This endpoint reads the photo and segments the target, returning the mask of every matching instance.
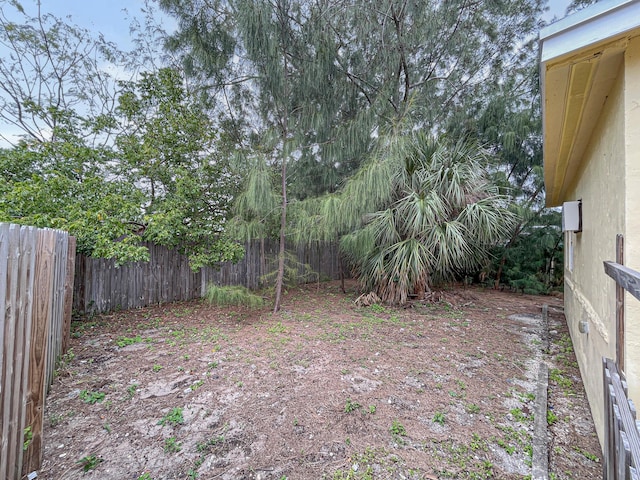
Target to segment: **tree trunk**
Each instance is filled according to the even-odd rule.
[[[276,295],[274,307],[274,313],[278,312],[280,308],[282,290],[284,275],[285,251],[285,241],[286,219],[287,202],[286,181],[286,159],[282,158],[282,205],[280,230],[279,247],[278,272],[276,282]]]

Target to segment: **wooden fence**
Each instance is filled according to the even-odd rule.
[[[622,348],[617,347],[617,362],[603,357],[604,408],[605,420],[604,464],[604,480],[640,480],[640,423],[636,419],[636,411],[632,401],[628,399],[627,385],[623,372],[617,367],[622,364]],[[627,291],[640,300],[640,273],[618,263],[604,262],[605,272],[616,281],[617,285]],[[624,322],[617,318],[617,343],[624,342]],[[618,294],[617,311],[623,311],[623,302]]]
[[[42,438],[45,394],[52,383],[56,361],[68,345],[71,313],[75,251],[75,240],[65,232],[0,223],[0,475],[0,479],[17,480],[24,474],[38,470],[41,466],[43,449]]]
[[[209,283],[220,285],[243,285],[251,289],[259,288],[261,276],[277,270],[278,242],[266,240],[247,243],[245,257],[238,264],[225,263],[218,269],[207,267],[194,272],[190,269],[187,257],[165,247],[149,244],[150,262],[134,262],[117,267],[114,260],[91,258],[81,255],[76,257],[75,286],[73,308],[79,312],[105,312],[118,309],[127,309],[162,303],[198,298],[203,296]],[[333,244],[317,244],[309,246],[301,246],[289,251],[299,264],[299,269],[302,274],[306,264],[323,279],[337,279],[340,275],[340,266],[337,246]]]

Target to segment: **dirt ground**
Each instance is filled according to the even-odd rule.
[[[547,361],[551,373],[548,412],[551,479],[601,479],[600,450],[561,309],[560,299],[462,287],[443,291],[440,302],[415,304],[408,308],[355,306],[355,283],[343,294],[336,282],[291,289],[284,298],[282,311],[274,315],[268,309],[218,308],[197,300],[104,315],[74,323],[70,353],[61,362],[45,408],[45,460],[37,478],[52,479],[339,479],[526,479],[530,474],[534,400],[539,361]],[[541,317],[541,304],[550,304],[549,351]]]

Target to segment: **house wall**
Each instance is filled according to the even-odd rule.
[[[625,264],[631,268],[640,271],[640,108],[640,36],[630,39],[625,56],[625,93],[624,98],[625,120],[625,166],[627,186],[625,216]],[[629,385],[629,394],[636,405],[640,405],[640,302],[628,293],[625,296],[625,372]]]
[[[624,196],[625,150],[624,69],[623,65],[603,109],[583,158],[581,168],[566,200],[582,200],[582,233],[565,233],[565,313],[599,438],[603,441],[603,427],[602,356],[615,357],[615,283],[604,273],[603,260],[615,260],[616,233],[624,233]],[[587,320],[589,327],[589,334],[580,333],[578,327],[580,320]],[[573,257],[573,270],[569,270],[571,254]]]

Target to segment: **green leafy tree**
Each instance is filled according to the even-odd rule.
[[[0,150],[0,174],[4,180],[0,187],[0,221],[29,225],[62,229],[77,237],[77,252],[92,256],[116,258],[120,262],[148,259],[147,249],[138,245],[139,237],[130,234],[133,224],[140,220],[140,206],[144,196],[129,181],[107,180],[105,174],[108,163],[116,160],[113,151],[107,147],[96,147],[88,145],[76,125],[81,124],[86,127],[86,120],[76,118],[73,114],[58,112],[54,132],[57,141],[22,143],[13,148]]]
[[[140,80],[124,84],[119,100],[119,112],[124,120],[123,131],[116,138],[120,159],[118,170],[121,178],[127,178],[142,189],[146,197],[144,208],[144,231],[143,238],[169,247],[177,248],[188,255],[193,269],[227,260],[237,261],[243,254],[243,248],[225,236],[225,224],[230,203],[239,181],[229,168],[228,158],[216,154],[216,131],[207,116],[185,87],[180,73],[174,69],[165,68],[153,73],[143,73]]]

